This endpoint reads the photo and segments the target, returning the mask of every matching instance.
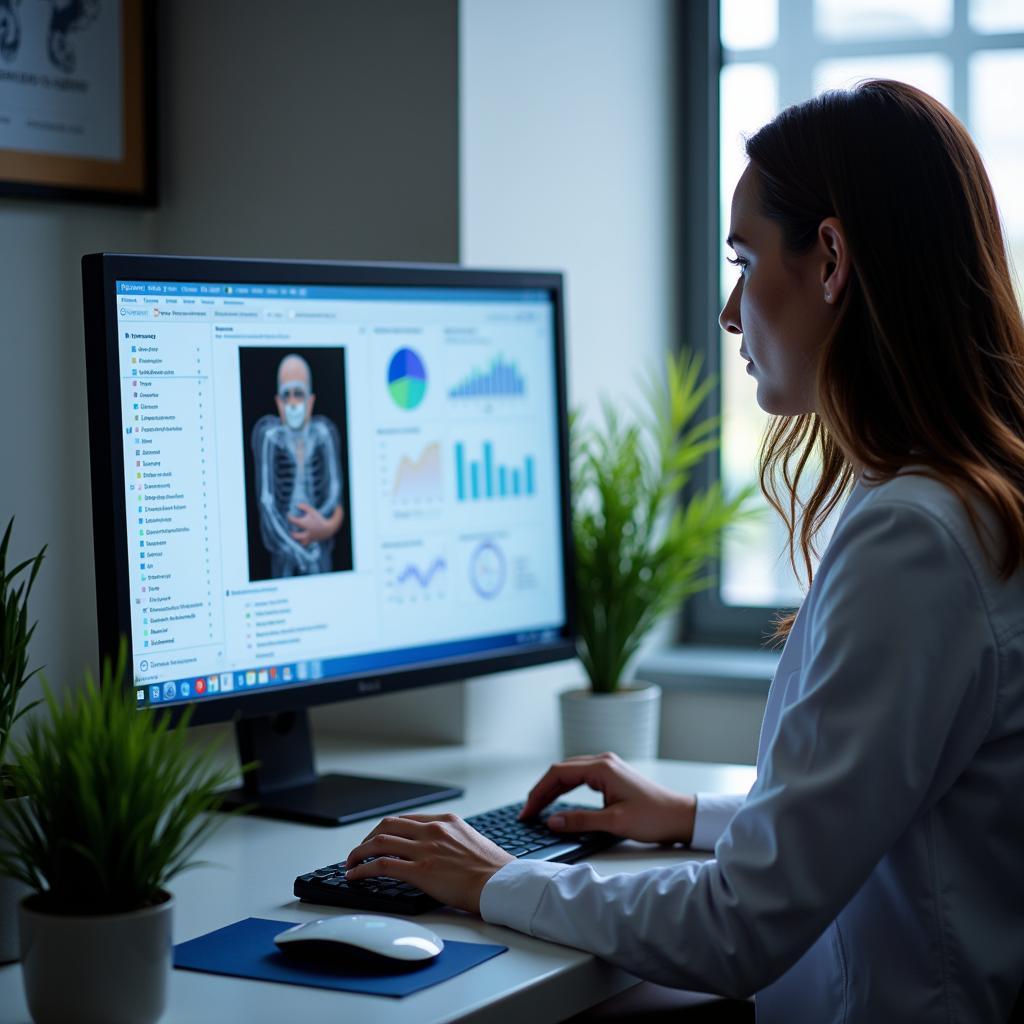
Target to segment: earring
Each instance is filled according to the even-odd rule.
[[[825,294],[825,298],[826,302],[831,302],[831,293],[832,292],[828,291]]]

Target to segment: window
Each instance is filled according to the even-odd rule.
[[[1017,0],[818,0],[711,0],[706,4],[683,4],[682,25],[686,130],[684,192],[689,213],[710,207],[718,216],[688,218],[684,262],[688,284],[686,325],[691,344],[707,344],[707,366],[720,377],[715,412],[722,414],[721,451],[698,483],[720,478],[731,491],[756,479],[757,450],[767,418],[758,408],[734,338],[716,330],[717,313],[733,284],[735,271],[725,263],[731,193],[746,163],[742,139],[784,108],[828,88],[848,86],[864,77],[888,77],[906,81],[934,95],[966,123],[983,155],[996,192],[1014,265],[1024,267],[1024,134],[1019,129],[1019,97],[1024,95],[1024,3]],[[716,587],[692,601],[686,613],[685,636],[690,641],[758,643],[777,609],[796,606],[802,598],[802,586],[789,565],[785,531],[775,512],[765,504],[761,519],[731,533],[723,543]]]

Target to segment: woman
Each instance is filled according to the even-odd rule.
[[[723,328],[737,335],[762,408],[775,415],[760,456],[762,486],[789,527],[791,558],[799,548],[810,580],[813,535],[840,498],[849,495],[798,616],[779,623],[786,644],[769,694],[752,791],[734,800],[671,795],[608,755],[554,765],[529,796],[527,815],[582,782],[604,792],[605,810],[568,816],[567,829],[600,827],[642,841],[678,841],[715,850],[715,860],[599,879],[590,867],[514,861],[453,816],[386,819],[350,856],[350,878],[382,873],[410,880],[446,902],[532,934],[592,951],[642,977],[673,986],[755,997],[759,1022],[1007,1021],[1024,979],[1024,334],[995,203],[980,157],[961,124],[935,100],[904,84],[874,80],[786,110],[747,142],[749,164],[733,196],[730,240],[740,277],[720,317]],[[807,503],[796,498],[798,483],[815,449],[823,468]]]

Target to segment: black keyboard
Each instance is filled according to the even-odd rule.
[[[544,823],[547,817],[557,812],[580,809],[580,805],[561,803],[551,805],[535,820],[519,822],[518,815],[524,805],[520,802],[467,818],[468,823],[499,846],[517,858],[544,860],[570,863],[610,847],[620,841],[619,837],[603,832],[568,834],[551,832]],[[411,884],[384,876],[350,882],[345,880],[345,862],[341,861],[296,877],[294,884],[294,895],[303,901],[341,906],[362,910],[408,915],[417,914],[441,906],[440,902]]]

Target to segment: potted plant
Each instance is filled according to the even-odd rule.
[[[629,680],[630,667],[642,641],[666,614],[678,609],[684,599],[712,582],[706,571],[707,560],[716,553],[722,530],[749,513],[750,486],[729,499],[720,484],[683,494],[698,463],[718,447],[718,417],[695,419],[715,380],[701,377],[701,356],[684,351],[666,359],[664,378],[651,377],[645,389],[645,409],[626,424],[610,401],[603,401],[601,423],[585,426],[576,412],[571,419],[574,536],[580,657],[591,687],[560,694],[564,753],[568,755],[611,750],[627,758],[656,756],[660,713],[660,687]]]
[[[16,722],[39,701],[19,706],[22,690],[39,669],[28,670],[28,647],[36,626],[28,624],[28,599],[43,561],[46,546],[35,556],[7,569],[7,559],[14,521],[13,517],[9,520],[0,545],[0,801],[23,800],[17,790],[13,771],[7,760],[13,729]],[[17,905],[28,892],[22,882],[0,873],[0,963],[15,961],[18,955]]]
[[[69,689],[60,702],[45,688],[49,715],[30,720],[25,741],[17,745],[17,783],[28,801],[3,806],[0,827],[8,847],[0,856],[0,869],[22,881],[32,892],[18,906],[23,977],[29,1009],[35,1022],[154,1021],[162,1015],[171,960],[171,920],[173,900],[165,887],[178,873],[193,865],[192,853],[222,818],[205,813],[220,804],[219,790],[235,773],[219,764],[216,749],[188,746],[185,732],[191,708],[172,727],[168,713],[156,718],[136,710],[122,687],[127,652],[123,643],[115,668],[105,659],[99,687],[87,672],[85,686]]]

